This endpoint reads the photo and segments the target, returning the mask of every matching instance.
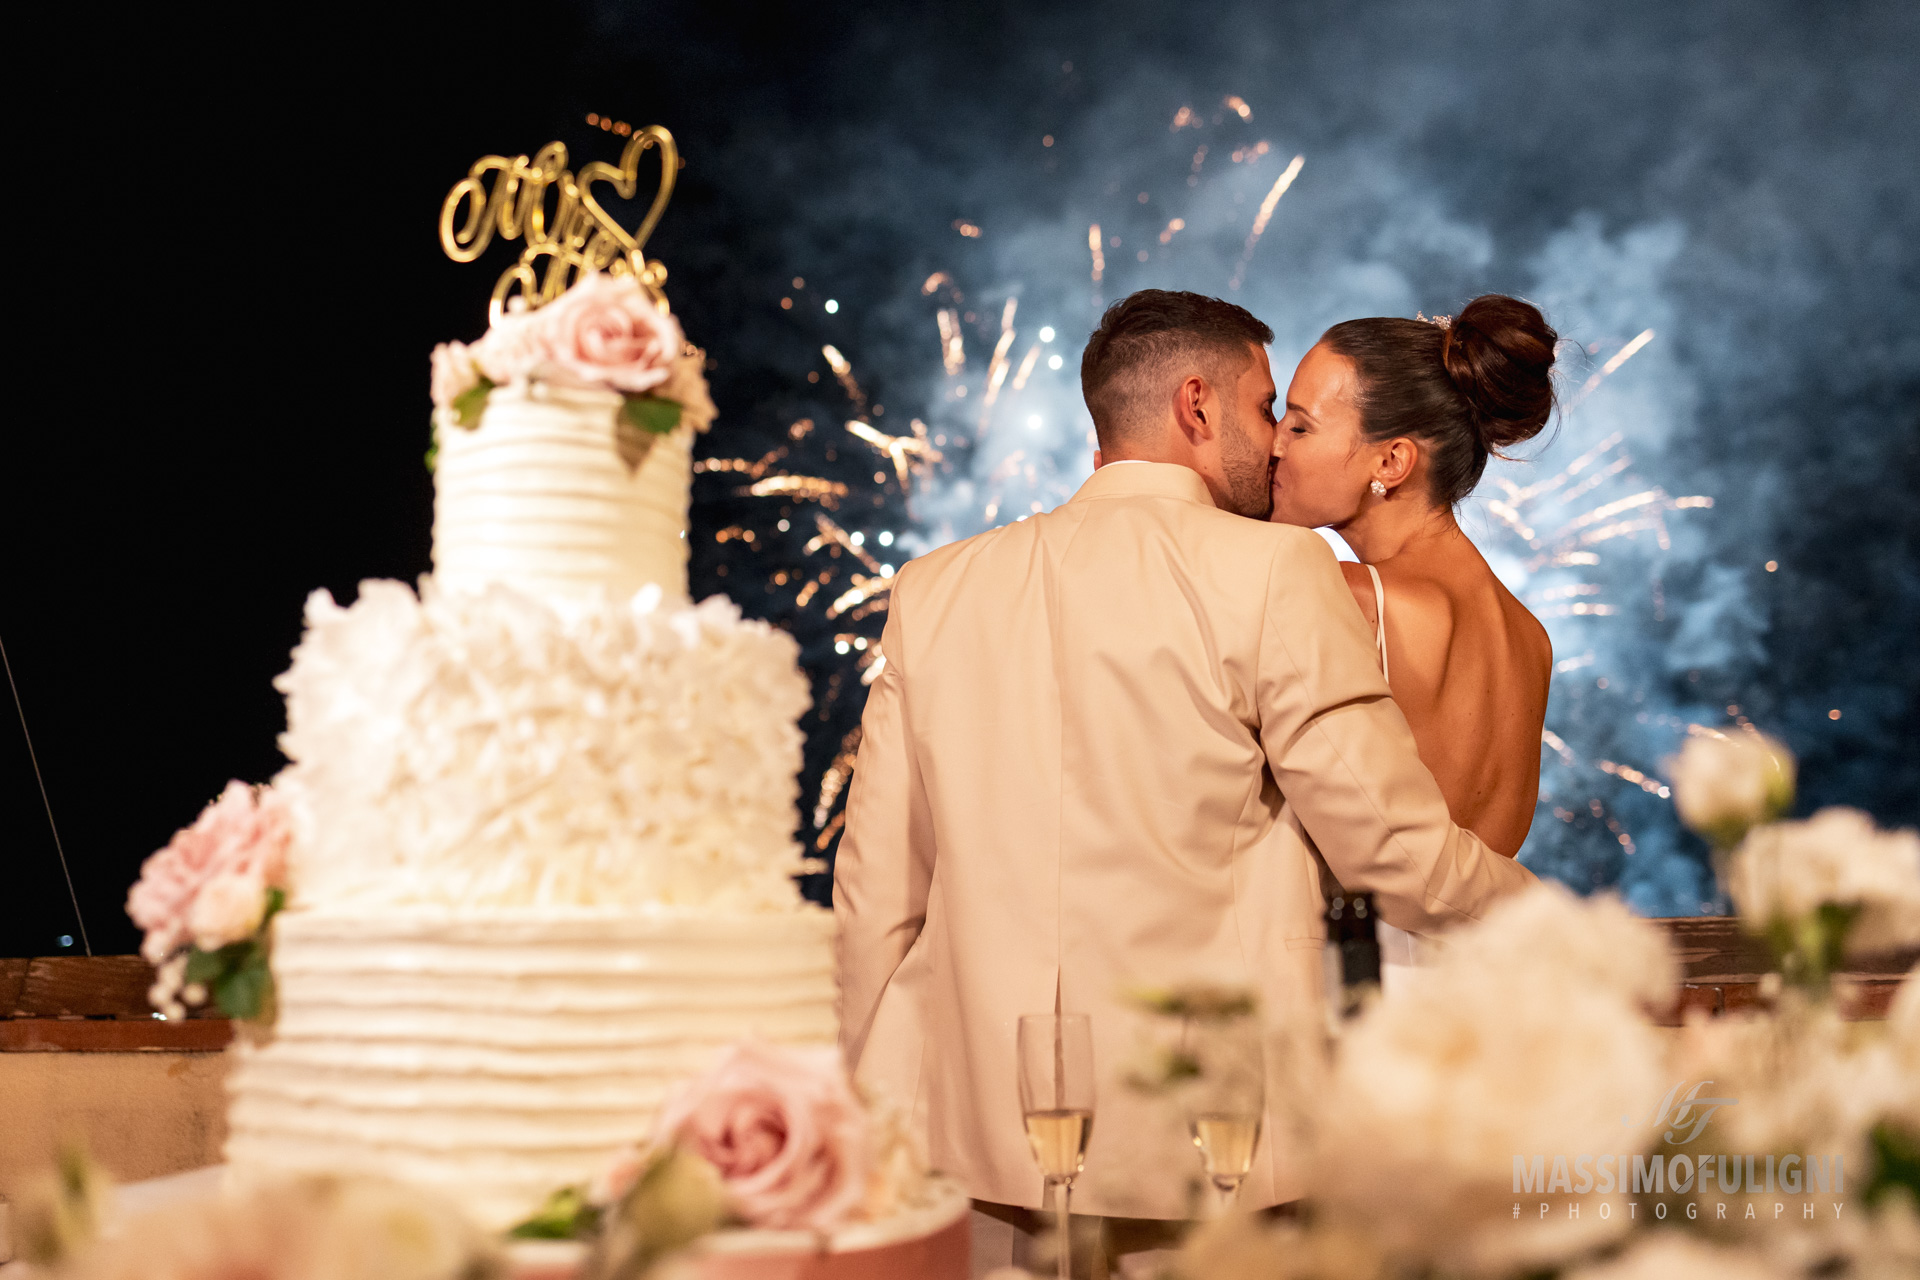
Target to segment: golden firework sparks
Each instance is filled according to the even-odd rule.
[[[1203,119],[1189,106],[1183,106],[1176,112],[1170,127],[1170,132],[1176,132],[1188,127],[1198,128],[1203,127]]]
[[[1264,232],[1279,201],[1296,179],[1304,164],[1304,155],[1296,155],[1282,173],[1261,203],[1239,261],[1229,282],[1229,290],[1237,290],[1243,282],[1245,273],[1258,242]]]
[[[710,458],[695,461],[692,466],[693,473],[742,473],[755,480],[762,478],[773,464],[785,457],[787,450],[784,446],[772,450],[757,461],[751,463],[744,459]]]
[[[1165,229],[1160,233],[1159,242],[1163,245],[1169,244],[1175,235],[1187,226],[1183,218],[1175,217],[1170,220]]]
[[[822,347],[822,351],[832,371],[851,401],[863,412],[866,404],[865,394],[853,377],[851,364],[835,346],[829,344]]]
[[[1041,345],[1036,343],[1029,348],[1011,382],[1011,390],[1018,392],[1024,389],[1040,355]]]
[[[837,545],[852,555],[875,575],[882,574],[882,566],[864,547],[864,537],[851,534],[823,515],[816,512],[815,519],[818,534],[804,546],[805,554],[811,554],[830,545]]]
[[[930,275],[923,284],[921,290],[924,296],[932,296],[943,283],[951,289],[954,283],[952,277],[944,271],[937,271]]]
[[[1229,95],[1223,99],[1223,105],[1234,112],[1243,120],[1249,120],[1252,114],[1250,107],[1243,98],[1237,95]]]
[[[881,432],[866,422],[857,420],[846,422],[846,430],[891,458],[903,490],[908,489],[910,472],[940,461],[943,455],[931,444],[925,424],[917,418],[911,421],[911,434],[897,436]]]
[[[1531,545],[1537,545],[1534,530],[1524,522],[1517,510],[1508,503],[1496,499],[1486,502],[1488,512],[1507,525]]]
[[[823,830],[827,827],[835,803],[844,789],[853,772],[862,735],[862,728],[857,725],[843,739],[840,748],[823,775],[814,810],[813,823],[816,830]]]
[[[1670,798],[1670,789],[1659,781],[1632,767],[1601,758],[1595,762],[1596,767],[1603,772],[1610,774],[1639,787],[1643,792],[1663,798]]]
[[[1510,501],[1519,506],[1557,489],[1623,441],[1623,434],[1617,431],[1610,434],[1599,443],[1578,457],[1549,479],[1531,486],[1519,487],[1503,478],[1498,482],[1508,491]]]
[[[1100,225],[1096,222],[1090,226],[1088,241],[1092,262],[1091,278],[1093,283],[1097,288],[1103,278],[1104,268],[1103,238]]]
[[[1012,324],[1017,308],[1017,299],[1009,297],[1003,310],[1002,331],[989,363],[988,383],[983,400],[980,429],[985,431],[990,415],[990,411],[1007,376],[1009,365],[1006,357],[1016,337]]]
[[[883,577],[854,574],[851,579],[852,585],[832,602],[825,612],[829,619],[836,618],[860,605],[892,590],[893,582],[891,575]]]
[[[1590,376],[1567,406],[1568,412],[1576,407],[1601,384],[1603,380],[1613,374],[1655,337],[1655,331],[1649,327],[1632,339]]]
[[[817,502],[829,509],[834,509],[840,499],[845,498],[849,491],[845,484],[820,477],[784,474],[765,477],[746,488],[746,493],[756,497],[779,497]]]
[[[1551,731],[1543,728],[1542,733],[1542,740],[1544,744],[1554,751],[1566,765],[1573,766],[1577,764],[1577,757],[1560,737]]]
[[[936,319],[940,333],[943,365],[946,373],[951,376],[961,373],[965,367],[964,340],[958,310],[954,308],[942,308],[937,313]]]

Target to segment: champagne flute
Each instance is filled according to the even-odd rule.
[[[1070,1273],[1070,1197],[1072,1181],[1082,1169],[1094,1114],[1094,1079],[1090,1018],[1083,1014],[1046,1014],[1021,1016],[1016,1027],[1020,1096],[1028,1139],[1050,1194],[1056,1192],[1059,1227],[1058,1278],[1068,1280]]]
[[[1189,1131],[1202,1160],[1203,1169],[1217,1191],[1221,1212],[1232,1209],[1244,1179],[1248,1176],[1259,1141],[1264,1107],[1264,1062],[1258,1021],[1249,1016],[1220,1020],[1190,1020],[1185,1028],[1186,1050],[1200,1069],[1189,1087],[1187,1103]]]

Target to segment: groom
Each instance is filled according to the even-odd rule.
[[[1064,506],[920,556],[897,575],[836,867],[841,1043],[860,1080],[915,1106],[935,1166],[958,1180],[986,1213],[1013,1223],[1041,1204],[1042,1180],[1023,1133],[1015,1063],[1016,1018],[1056,1010],[1091,1014],[1098,1081],[1097,1116],[1074,1206],[1092,1215],[1181,1219],[1196,1154],[1150,1150],[1161,1104],[1128,1090],[1120,1077],[1136,1043],[1127,990],[1193,978],[1251,986],[1270,1015],[1314,1009],[1321,995],[1322,901],[1315,849],[1345,888],[1372,891],[1390,923],[1424,933],[1473,917],[1533,877],[1456,826],[1378,669],[1371,637],[1326,543],[1310,530],[1268,523],[1276,390],[1264,348],[1273,333],[1243,308],[1196,294],[1143,290],[1110,307],[1084,351],[1081,380],[1098,439],[1097,471]],[[1304,1191],[1271,1111],[1254,1169],[1241,1194],[1249,1208],[1295,1199]]]

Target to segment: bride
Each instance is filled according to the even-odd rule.
[[[1534,306],[1514,298],[1490,294],[1476,299],[1454,320],[1354,319],[1331,327],[1301,361],[1291,382],[1276,437],[1272,521],[1336,530],[1362,562],[1341,564],[1363,615],[1375,629],[1383,671],[1457,823],[1509,858],[1518,853],[1532,822],[1539,788],[1539,753],[1553,659],[1545,629],[1499,580],[1456,522],[1455,508],[1477,485],[1488,458],[1539,433],[1553,408],[1552,370],[1557,336]]]

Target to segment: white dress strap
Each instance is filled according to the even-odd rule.
[[[1389,678],[1385,625],[1384,604],[1384,590],[1382,580],[1375,567],[1369,564],[1365,566],[1372,580],[1376,602],[1376,639],[1382,670],[1383,678]]]

